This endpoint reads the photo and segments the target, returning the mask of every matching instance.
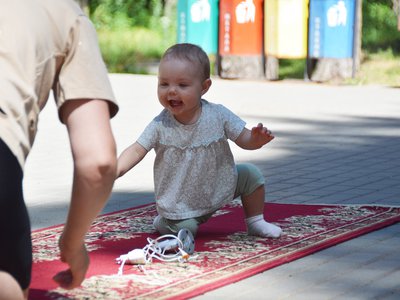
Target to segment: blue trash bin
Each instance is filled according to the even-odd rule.
[[[309,19],[309,31],[308,54],[309,58],[352,58],[353,56],[355,21],[355,8],[356,0],[310,0]]]

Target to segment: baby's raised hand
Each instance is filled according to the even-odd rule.
[[[259,145],[259,147],[261,147],[269,142],[274,139],[274,135],[272,135],[271,131],[264,127],[262,123],[259,123],[257,126],[252,128],[251,132],[251,136],[253,143]]]

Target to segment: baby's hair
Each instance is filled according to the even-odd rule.
[[[201,68],[203,72],[203,80],[210,78],[210,62],[208,56],[201,47],[193,44],[187,43],[180,43],[172,46],[166,50],[162,57],[162,61],[170,58],[174,58],[186,60],[193,63],[198,64],[199,68]]]

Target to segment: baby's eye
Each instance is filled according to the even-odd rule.
[[[168,86],[168,83],[164,82],[159,82],[159,86],[164,87]]]
[[[181,83],[178,85],[182,88],[188,87],[190,85],[186,83]]]

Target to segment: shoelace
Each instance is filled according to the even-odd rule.
[[[184,249],[184,245],[182,241],[176,236],[171,234],[167,234],[159,237],[155,239],[147,238],[148,244],[141,249],[135,249],[131,251],[126,254],[122,255],[116,259],[117,263],[121,264],[118,271],[118,275],[123,275],[123,268],[126,263],[131,264],[144,264],[151,263],[154,257],[155,258],[162,261],[167,262],[175,261],[184,262],[189,260],[190,256]]]

